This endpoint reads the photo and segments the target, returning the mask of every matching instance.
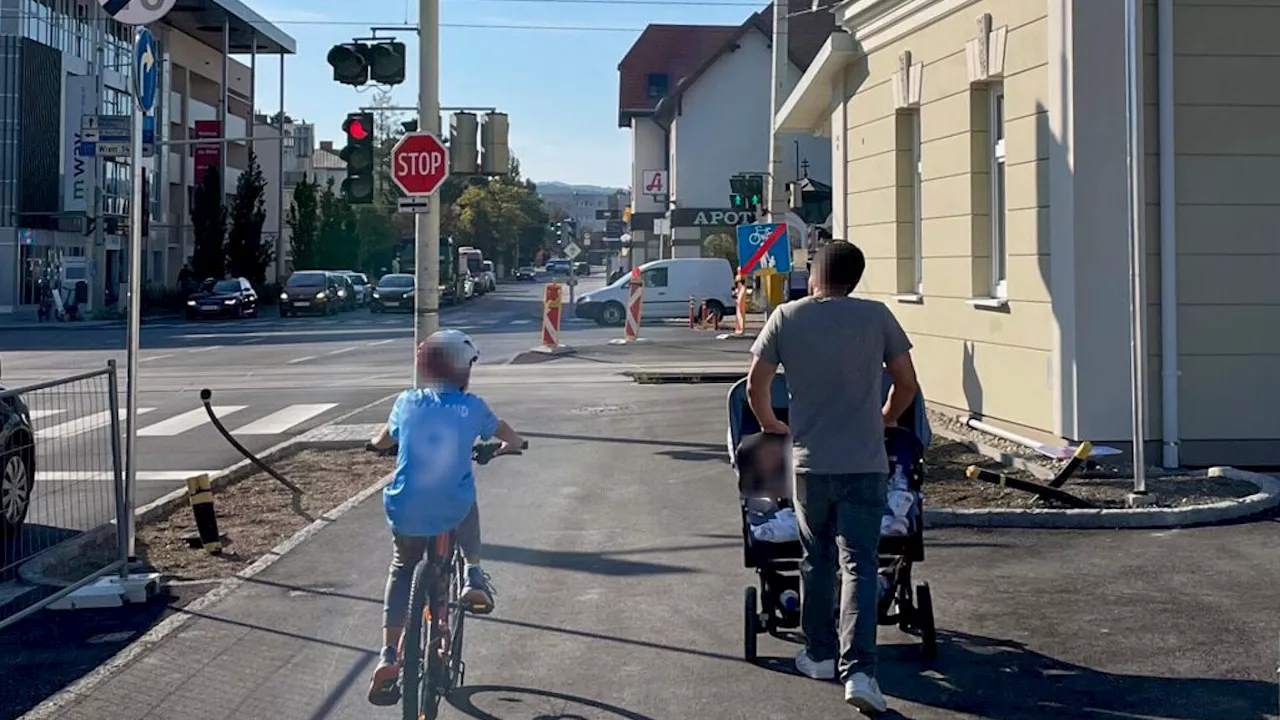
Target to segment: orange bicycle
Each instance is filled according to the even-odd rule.
[[[463,659],[464,618],[468,610],[459,601],[464,581],[465,562],[452,532],[434,537],[414,570],[407,621],[401,640],[401,701],[404,720],[434,720],[438,716],[440,701],[464,682],[466,665]],[[500,443],[487,443],[474,446],[472,459],[478,464],[485,464],[495,456]],[[520,450],[529,448],[526,441]]]

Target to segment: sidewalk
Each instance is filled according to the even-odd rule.
[[[466,621],[467,683],[441,718],[581,717],[596,720],[720,720],[854,717],[836,685],[799,678],[788,670],[796,645],[761,637],[762,668],[741,661],[742,588],[755,580],[741,565],[740,529],[731,471],[724,462],[723,386],[666,388],[620,385],[603,411],[551,413],[540,398],[523,398],[520,387],[485,397],[535,444],[524,458],[507,458],[478,470],[487,564],[498,593],[496,614]],[[931,531],[918,579],[931,581],[942,638],[939,659],[930,667],[920,659],[917,640],[882,627],[880,679],[896,716],[921,720],[1068,720],[1143,717],[1177,720],[1264,720],[1275,717],[1274,586],[1280,573],[1274,549],[1280,542],[1280,522],[1158,533]],[[370,707],[363,698],[376,647],[390,540],[376,495],[163,638],[139,646],[129,663],[56,710],[27,720],[166,720],[183,717],[248,720],[392,720],[400,711]]]

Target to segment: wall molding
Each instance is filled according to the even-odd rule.
[[[922,95],[922,77],[925,63],[919,62],[913,64],[911,51],[903,51],[899,57],[899,70],[894,73],[892,85],[894,96],[895,109],[900,111],[920,108]]]
[[[837,23],[855,39],[858,55],[866,55],[977,3],[980,0],[848,0],[834,7]]]
[[[1007,43],[1008,27],[1004,26],[993,29],[993,19],[991,13],[984,13],[977,18],[977,31],[974,38],[968,41],[965,46],[965,52],[969,84],[997,82],[1003,78]]]

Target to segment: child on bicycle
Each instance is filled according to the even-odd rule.
[[[489,613],[494,608],[493,593],[480,564],[481,535],[472,464],[472,447],[478,437],[485,440],[495,437],[502,443],[496,454],[516,452],[523,446],[523,438],[493,413],[481,397],[467,392],[472,368],[479,354],[470,337],[457,330],[445,330],[433,334],[417,348],[416,364],[422,387],[403,391],[395,401],[388,420],[371,445],[384,450],[399,443],[395,475],[382,496],[393,539],[393,555],[385,592],[383,648],[369,691],[369,701],[376,705],[393,705],[398,701],[399,647],[409,601],[413,571],[434,537],[451,531],[467,565],[460,601],[474,613]]]

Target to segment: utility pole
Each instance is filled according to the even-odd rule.
[[[439,328],[440,213],[440,195],[436,192],[429,197],[427,212],[415,214],[415,304],[414,349]],[[419,121],[421,129],[440,137],[439,79],[439,0],[419,0]],[[414,361],[414,387],[421,386]]]
[[[770,222],[783,222],[788,203],[782,173],[785,151],[780,136],[775,130],[775,119],[790,92],[789,82],[788,27],[789,0],[775,0],[773,4],[772,55],[771,111],[769,119],[770,146],[769,171],[766,180],[766,208]],[[763,222],[764,218],[757,215],[756,222]]]
[[[105,300],[105,290],[109,283],[107,276],[107,252],[105,248],[105,206],[102,157],[95,153],[93,160],[93,192],[92,205],[93,241],[90,256],[89,310],[98,309]],[[96,77],[94,105],[94,116],[103,115],[103,103],[105,92],[105,36],[111,19],[99,3],[94,9],[94,70]],[[83,123],[81,118],[72,118],[68,122]]]

